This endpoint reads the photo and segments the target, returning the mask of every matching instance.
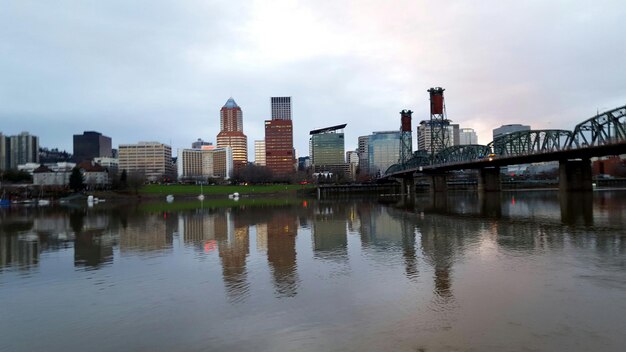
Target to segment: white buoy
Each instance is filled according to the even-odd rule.
[[[239,193],[238,192],[234,192],[236,193],[233,193],[233,197],[239,197]]]
[[[172,195],[168,195],[166,196],[166,200],[168,203],[172,203],[174,200],[174,196]]]
[[[89,203],[93,203],[94,201],[94,197],[93,195],[89,195],[87,199],[88,204]]]
[[[203,198],[205,198],[203,194],[202,194],[197,197],[199,201],[200,200],[201,201],[205,199]]]

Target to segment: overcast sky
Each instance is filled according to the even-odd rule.
[[[323,0],[307,1],[95,0],[0,0],[0,132],[12,135],[24,130],[39,136],[41,146],[72,150],[72,135],[93,129],[113,138],[113,145],[143,141],[158,141],[171,144],[173,148],[189,147],[198,137],[214,143],[219,129],[219,110],[231,95],[241,107],[252,162],[254,141],[264,138],[264,120],[270,118],[270,96],[292,96],[294,141],[298,156],[308,155],[309,130],[346,123],[346,150],[356,149],[357,137],[374,131],[399,130],[401,109],[413,109],[414,146],[416,124],[429,117],[427,88],[444,86],[448,118],[462,126],[476,129],[481,144],[490,143],[492,129],[508,123],[530,124],[533,129],[552,128],[567,129],[603,110],[626,105],[626,1],[567,1],[523,0],[441,1]]]

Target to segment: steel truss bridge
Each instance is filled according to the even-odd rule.
[[[596,115],[578,124],[573,131],[553,129],[520,131],[506,134],[495,139],[487,145],[458,145],[445,148],[432,156],[422,151],[415,152],[412,157],[405,162],[401,162],[393,165],[387,169],[383,178],[406,177],[416,172],[433,173],[466,169],[477,169],[538,162],[580,159],[610,155],[626,154],[626,105]]]

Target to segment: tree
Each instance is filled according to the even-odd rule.
[[[134,192],[137,196],[140,188],[144,185],[145,181],[145,177],[143,174],[139,173],[131,173],[127,180],[128,185]]]
[[[258,166],[253,164],[249,164],[236,170],[233,176],[233,181],[236,182],[259,183],[266,183],[272,181],[272,175],[271,171],[267,168],[263,166]]]
[[[127,186],[127,171],[124,169],[121,174],[119,180],[119,186],[121,189],[125,189]]]
[[[69,183],[69,187],[76,192],[81,191],[84,187],[84,181],[83,176],[79,169],[78,168],[74,168],[70,176]]]
[[[14,183],[23,182],[31,182],[32,180],[32,176],[27,172],[23,170],[8,169],[3,172],[2,177],[3,180],[9,182],[16,182]]]

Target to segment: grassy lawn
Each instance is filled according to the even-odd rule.
[[[140,209],[148,212],[177,211],[197,209],[205,208],[206,209],[260,206],[271,206],[292,205],[301,204],[303,200],[295,198],[281,198],[259,199],[248,199],[244,198],[237,201],[228,199],[206,200],[202,202],[200,201],[185,201],[179,202],[175,201],[172,203],[160,202],[144,203],[140,205]]]
[[[202,193],[206,195],[215,194],[231,194],[237,192],[242,196],[248,194],[268,193],[289,192],[294,192],[298,190],[315,187],[312,185],[257,185],[235,186],[213,185],[206,185],[202,187]],[[170,194],[175,195],[199,195],[201,192],[201,187],[198,185],[161,185],[156,184],[152,185],[147,185],[140,189],[140,193],[145,194],[159,194],[166,195]]]

